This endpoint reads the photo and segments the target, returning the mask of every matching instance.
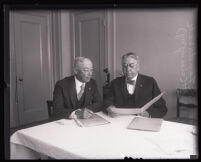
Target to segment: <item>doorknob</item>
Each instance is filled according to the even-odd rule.
[[[106,74],[106,80],[105,84],[109,84],[110,80],[110,74],[108,68],[106,68],[103,70]]]
[[[19,77],[18,79],[21,83],[23,81],[23,77]]]
[[[4,84],[4,89],[9,87],[9,85],[5,80],[3,84]]]

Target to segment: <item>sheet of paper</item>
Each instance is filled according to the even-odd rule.
[[[127,115],[138,114],[142,112],[141,109],[142,108],[110,108],[112,112],[123,115]]]
[[[140,108],[110,108],[112,112],[123,115],[128,115],[137,114],[141,113],[146,110],[154,103],[160,99],[165,92],[163,92],[157,96],[150,101],[142,107]]]
[[[149,131],[160,131],[161,126],[163,119],[156,118],[152,118],[140,117],[136,116],[138,117],[134,117],[134,118],[128,126],[127,128],[130,129],[142,130]]]
[[[165,92],[163,92],[157,96],[146,104],[141,108],[141,110],[142,112],[146,110],[153,104],[160,99]]]

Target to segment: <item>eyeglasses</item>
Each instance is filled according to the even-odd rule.
[[[122,66],[123,68],[127,68],[128,67],[133,68],[137,67],[137,63],[133,63],[127,64],[123,63]]]
[[[86,73],[90,72],[91,74],[93,71],[93,69],[81,69],[82,72]]]

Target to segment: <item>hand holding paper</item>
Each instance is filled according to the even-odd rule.
[[[85,119],[92,117],[93,113],[92,111],[86,108],[82,108],[84,109],[79,109],[75,111],[76,118]]]
[[[141,113],[145,111],[153,104],[160,99],[165,92],[163,92],[157,96],[150,101],[141,108],[119,108],[111,107],[109,108],[111,112],[112,111],[114,113],[124,115],[140,114]]]
[[[97,114],[93,113],[92,113],[90,117],[91,118],[73,118],[77,125],[81,127],[85,127],[94,126],[107,124],[111,123],[105,119]]]
[[[141,113],[141,109],[139,108],[118,108],[112,107],[111,106],[110,111],[116,114],[124,115],[128,115],[137,114]]]
[[[141,108],[141,110],[142,112],[146,110],[153,104],[160,99],[165,92],[163,92],[157,96],[146,104]]]
[[[86,108],[85,107],[82,111],[84,112],[82,112],[83,114],[82,115],[83,119],[91,118],[93,116],[93,112],[90,110]]]
[[[112,110],[115,109],[114,105],[112,105],[107,108],[108,115],[112,117],[116,117],[120,115],[116,113]]]
[[[146,111],[141,112],[143,113],[138,114],[139,116],[146,117],[150,117],[150,114]]]

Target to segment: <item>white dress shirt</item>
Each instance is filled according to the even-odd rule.
[[[75,77],[74,76],[75,80],[76,92],[78,96],[79,91],[80,92],[82,84],[84,84],[84,88],[85,87],[85,83],[81,82]]]
[[[137,74],[134,78],[130,79],[135,81],[135,84],[134,85],[128,84],[127,85],[127,89],[130,95],[131,93],[131,96],[134,92],[137,78],[138,74]]]

